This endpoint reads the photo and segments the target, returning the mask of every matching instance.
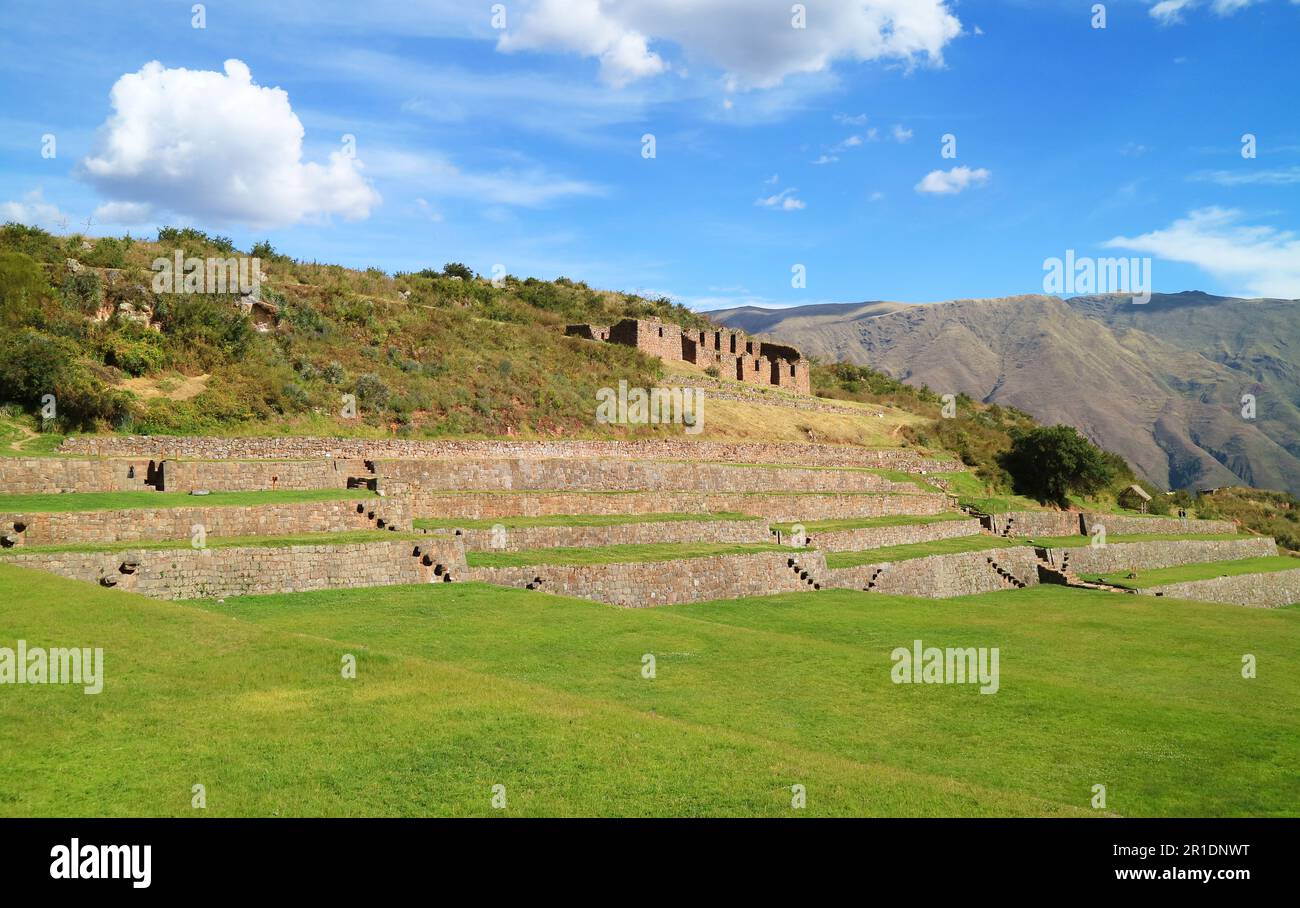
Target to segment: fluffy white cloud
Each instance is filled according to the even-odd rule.
[[[794,196],[798,189],[791,187],[773,195],[756,200],[755,204],[760,207],[774,208],[780,210],[787,211],[800,210],[806,207],[805,202]]]
[[[132,226],[149,223],[155,219],[155,213],[150,205],[146,203],[122,202],[109,202],[96,208],[94,215],[95,220],[104,223],[126,225]]]
[[[223,72],[166,68],[156,61],[121,77],[110,92],[114,113],[103,126],[97,153],[82,161],[81,174],[112,200],[212,221],[275,227],[335,214],[351,219],[366,217],[382,199],[361,175],[361,163],[342,147],[329,155],[327,163],[303,162],[303,126],[292,110],[286,91],[256,85],[246,64],[234,59],[226,61]]]
[[[782,0],[532,0],[497,42],[499,51],[561,50],[599,59],[602,79],[616,86],[666,71],[671,65],[652,42],[670,42],[680,48],[686,60],[725,70],[733,88],[772,87],[793,74],[826,71],[835,60],[869,61],[888,58],[912,63],[918,57],[941,63],[943,47],[961,33],[961,23],[949,10],[947,0],[846,0],[806,5],[805,28],[793,27],[792,3]]]
[[[892,127],[891,134],[895,141],[901,144],[910,141],[913,136],[913,131],[898,124],[896,124]]]
[[[963,166],[956,166],[947,171],[939,170],[930,171],[914,188],[917,192],[925,194],[948,195],[958,193],[969,187],[981,186],[987,183],[991,177],[991,172],[985,168],[973,169]]]
[[[1193,211],[1164,229],[1150,232],[1134,238],[1116,237],[1106,242],[1107,247],[1135,250],[1168,260],[1193,264],[1223,282],[1239,282],[1250,295],[1291,299],[1300,298],[1300,238],[1295,233],[1266,226],[1241,225],[1242,211],[1210,207]]]
[[[0,223],[14,222],[54,231],[62,231],[67,229],[71,218],[54,204],[45,200],[41,189],[37,188],[28,193],[21,201],[7,201],[0,204]]]

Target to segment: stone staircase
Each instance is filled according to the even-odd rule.
[[[1039,582],[1060,585],[1077,588],[1136,594],[1136,590],[1108,584],[1086,581],[1068,569],[1069,551],[1064,551],[1059,566],[1052,561],[1051,550],[1044,547],[1034,547],[1035,555],[1039,563],[1037,567]]]
[[[1029,585],[1001,566],[993,556],[986,556],[987,563],[1009,588],[1024,589]]]
[[[804,582],[815,590],[821,590],[821,584],[805,569],[801,566],[797,557],[789,557],[786,563],[788,568]]]

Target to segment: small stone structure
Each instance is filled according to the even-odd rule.
[[[794,347],[757,340],[741,331],[727,328],[689,329],[654,318],[640,319],[629,318],[610,326],[579,324],[566,326],[566,335],[634,347],[666,361],[689,362],[704,368],[715,367],[720,376],[755,385],[778,387],[806,395],[811,393],[808,363]]]

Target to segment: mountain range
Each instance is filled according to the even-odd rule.
[[[1231,298],[1192,291],[1155,295],[1144,305],[1123,294],[1067,298],[1035,295],[916,304],[877,301],[771,309],[743,307],[707,313],[717,322],[792,344],[813,357],[870,366],[913,385],[925,385],[939,393],[963,392],[979,400],[1018,407],[1045,423],[1073,424],[1098,444],[1125,457],[1143,477],[1164,488],[1203,488],[1242,484],[1300,492],[1300,300]]]

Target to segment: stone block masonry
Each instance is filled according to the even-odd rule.
[[[463,547],[456,538],[438,539],[430,536],[429,540],[336,545],[268,546],[165,550],[142,550],[112,553],[38,553],[7,556],[3,561],[71,578],[135,592],[153,598],[174,600],[357,587],[440,582],[462,579],[466,571]]]
[[[1197,540],[1109,543],[1104,546],[1089,546],[1049,549],[1048,554],[1050,564],[1077,574],[1103,574],[1128,570],[1146,570],[1200,563],[1237,560],[1248,558],[1277,556],[1277,545],[1271,537],[1243,537],[1235,540]]]
[[[50,513],[0,514],[0,533],[22,546],[149,541],[191,539],[194,525],[201,525],[206,536],[277,536],[394,527],[400,530],[411,530],[411,515],[406,502],[373,496],[351,500],[238,506],[155,508]],[[382,518],[385,527],[377,527]]]
[[[306,490],[334,488],[363,487],[376,480],[374,474],[361,459],[330,458],[299,461],[212,461],[166,460],[160,463],[162,490],[184,492],[196,490],[225,491]]]
[[[61,457],[27,458],[0,457],[0,494],[41,494],[73,492],[147,491],[155,487],[149,484],[154,477],[148,457],[111,459],[106,458],[84,459]]]
[[[557,492],[446,492],[423,492],[411,496],[411,513],[414,517],[479,519],[518,516],[654,514],[675,513],[708,515],[728,511],[763,518],[769,522],[786,523],[817,520],[902,515],[928,516],[946,512],[946,498],[941,494],[859,493],[855,494],[697,493],[639,492],[617,493]],[[389,499],[405,498],[400,489],[389,489]]]
[[[1140,590],[1145,595],[1219,603],[1260,608],[1274,608],[1300,603],[1300,568],[1291,570],[1246,574],[1164,585]]]
[[[829,531],[815,531],[808,534],[808,545],[824,551],[856,551],[976,535],[982,531],[979,519],[972,518],[965,520],[950,520],[919,524],[863,528]]]
[[[828,570],[822,586],[862,590],[887,594],[933,598],[948,598],[1017,588],[1038,584],[1037,561],[1033,548],[1014,547],[933,556]]]
[[[430,460],[391,460],[374,462],[384,489],[394,480],[408,482],[415,491],[490,490],[706,492],[719,493],[768,492],[890,492],[915,493],[922,490],[913,482],[897,481],[859,469],[812,469],[790,466],[752,466],[673,461],[640,461],[597,459],[514,459]]]
[[[1104,526],[1108,536],[1154,534],[1177,535],[1195,534],[1218,535],[1236,533],[1236,525],[1230,521],[1131,516],[1093,512],[1045,511],[1018,511],[984,518],[985,525],[997,534],[1008,536],[1045,536],[1090,535],[1095,526]]]
[[[467,575],[468,579],[511,587],[532,588],[545,592],[590,599],[629,608],[810,591],[826,571],[824,559],[818,552],[796,553],[765,553],[688,558],[669,562],[647,562],[570,566],[542,565],[518,568],[471,568]],[[797,558],[798,566],[792,567],[789,562]]]
[[[933,459],[909,449],[873,449],[844,445],[773,442],[719,442],[678,439],[654,439],[624,442],[587,440],[525,441],[414,440],[402,439],[349,439],[314,437],[256,437],[130,436],[108,435],[68,437],[61,445],[60,452],[79,455],[156,458],[227,459],[275,459],[302,460],[322,458],[375,459],[545,458],[566,459],[582,458],[708,461],[712,462],[842,467],[852,466],[885,468],[908,472],[954,472],[966,469],[954,459]]]
[[[619,524],[604,526],[570,526],[509,528],[497,535],[491,529],[433,530],[433,534],[459,533],[467,551],[490,551],[509,552],[562,547],[599,547],[615,545],[707,542],[726,543],[763,543],[772,541],[765,520],[719,520],[715,521],[669,521]]]

